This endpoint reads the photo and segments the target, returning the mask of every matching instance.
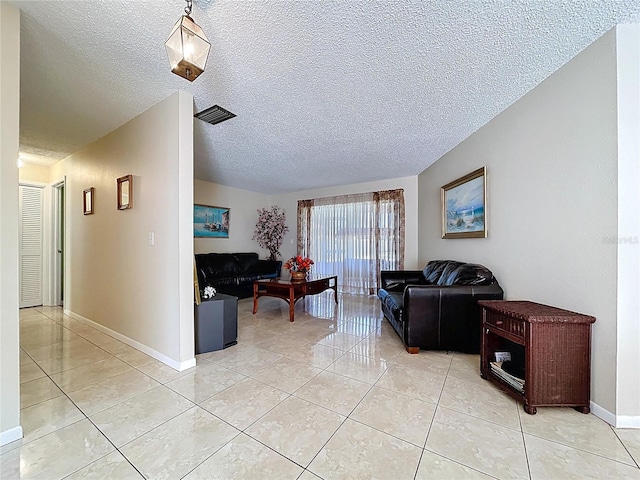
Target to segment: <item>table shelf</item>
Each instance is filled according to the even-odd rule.
[[[521,301],[485,301],[478,302],[483,309],[481,364],[481,376],[517,400],[523,402],[525,411],[534,415],[538,406],[571,406],[583,413],[589,413],[590,393],[590,358],[591,324],[596,321],[593,317],[531,302]],[[517,390],[491,371],[490,362],[495,361],[495,353],[501,351],[512,351],[518,355],[523,355],[524,365],[524,394]]]

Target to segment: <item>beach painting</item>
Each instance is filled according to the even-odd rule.
[[[481,168],[446,185],[441,188],[442,218],[442,238],[485,238],[487,233],[486,222],[486,167]]]
[[[206,205],[194,204],[194,237],[199,238],[229,238],[229,208],[210,206]]]

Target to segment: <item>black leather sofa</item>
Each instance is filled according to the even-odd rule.
[[[429,262],[423,271],[381,271],[382,288],[378,292],[383,314],[399,335],[409,353],[418,353],[420,349],[456,351],[467,353],[479,353],[481,340],[481,310],[477,304],[478,300],[503,298],[503,291],[491,271],[481,265],[464,263],[450,260],[436,260]]]
[[[215,288],[217,292],[235,296],[241,298],[253,296],[253,284],[255,280],[275,278],[279,276],[283,261],[258,260],[258,253],[209,253],[207,254],[195,254],[195,260],[199,286],[201,292],[207,285]]]

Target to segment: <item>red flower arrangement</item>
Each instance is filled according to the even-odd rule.
[[[306,272],[310,271],[311,267],[314,263],[313,260],[307,257],[302,257],[299,255],[294,257],[293,257],[287,261],[284,265],[285,268],[292,272]]]

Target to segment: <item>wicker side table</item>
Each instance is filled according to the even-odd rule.
[[[537,406],[571,406],[583,413],[590,413],[590,362],[591,324],[595,322],[594,317],[528,301],[510,301],[484,300],[478,302],[483,309],[481,364],[481,377],[490,381],[517,400],[524,402],[524,411],[535,415]],[[495,361],[495,351],[524,350],[524,392],[518,390],[492,372],[490,362]]]

